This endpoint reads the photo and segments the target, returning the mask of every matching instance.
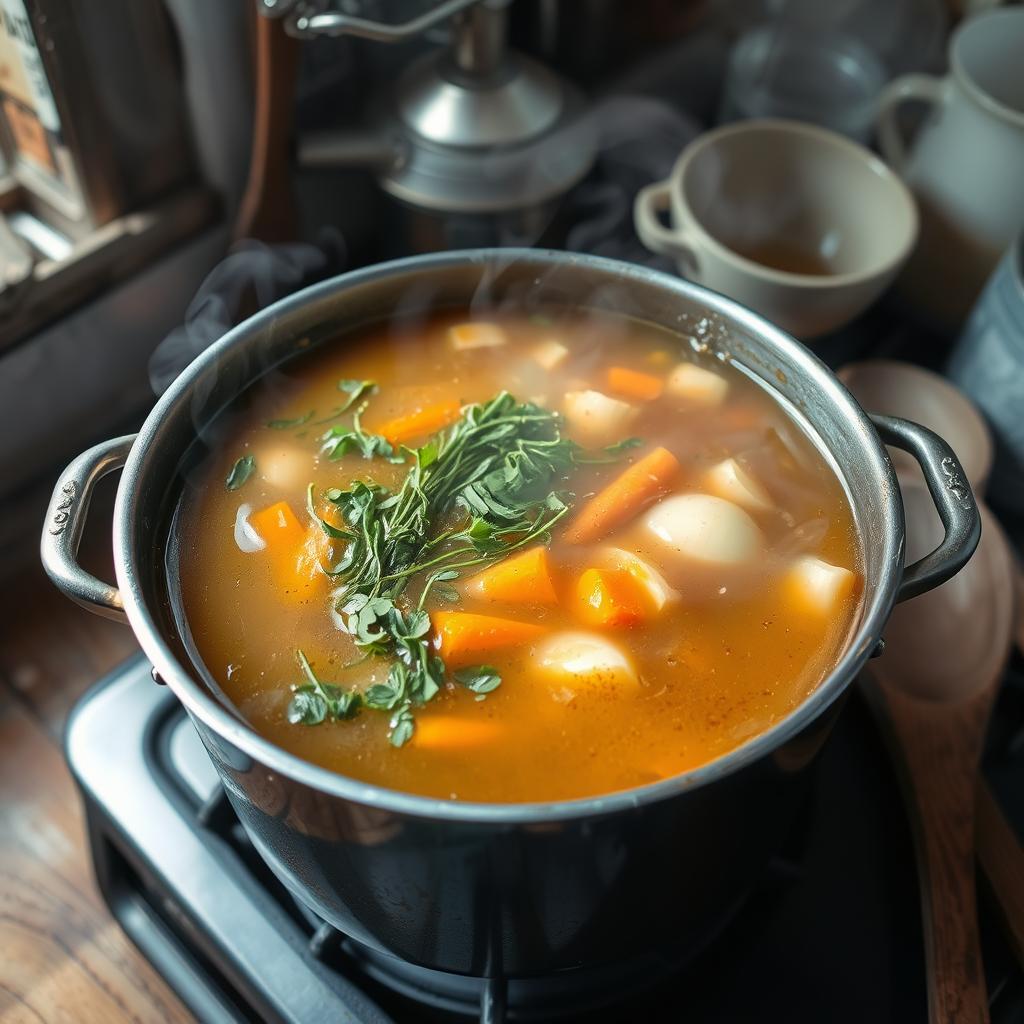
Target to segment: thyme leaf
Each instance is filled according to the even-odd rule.
[[[256,465],[256,461],[252,453],[239,458],[234,464],[226,479],[225,483],[227,490],[232,491],[237,490],[245,484],[254,472]]]
[[[315,409],[310,409],[304,414],[298,417],[289,419],[277,419],[271,420],[266,424],[270,429],[281,430],[301,426],[310,421],[315,414]]]
[[[353,717],[363,702],[363,696],[355,689],[345,690],[335,684],[323,682],[317,677],[303,651],[297,649],[296,656],[301,671],[307,682],[293,688],[293,694],[286,711],[288,721],[292,724],[318,725],[328,718],[339,720]]]

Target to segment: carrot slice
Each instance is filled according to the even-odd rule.
[[[301,525],[288,503],[281,501],[250,515],[249,523],[266,545],[266,553],[271,559],[273,577],[280,599],[287,604],[301,603],[319,595],[325,589],[326,578],[320,570],[320,560],[327,539],[320,530],[308,530]]]
[[[578,616],[585,624],[601,627],[626,627],[638,624],[646,619],[648,603],[642,587],[632,575],[625,571],[590,568],[581,575],[576,588],[576,607]]]
[[[547,548],[538,546],[499,562],[476,575],[469,581],[467,591],[486,600],[533,604],[554,604],[558,600],[550,575]]]
[[[250,515],[249,520],[250,524],[270,550],[280,550],[284,548],[294,548],[305,539],[306,533],[287,501],[280,501]]]
[[[448,667],[472,664],[477,657],[497,649],[533,639],[545,632],[542,627],[529,623],[489,616],[462,612],[434,612],[432,618],[437,634],[437,646]]]
[[[569,543],[586,543],[598,540],[634,516],[646,505],[669,489],[680,468],[678,461],[673,454],[663,447],[658,447],[628,468],[587,503],[582,509],[567,534]]]
[[[501,731],[498,725],[490,720],[481,720],[438,714],[423,713],[417,716],[411,745],[434,750],[461,750],[487,745],[495,739]]]
[[[664,385],[661,379],[652,375],[620,366],[611,366],[607,372],[607,383],[609,388],[621,395],[631,398],[647,401],[655,400],[661,395]]]
[[[448,400],[393,419],[376,429],[376,433],[384,437],[394,446],[438,431],[456,421],[461,413],[461,404],[455,400]]]
[[[298,547],[282,553],[274,562],[274,575],[279,597],[283,603],[292,605],[304,603],[312,599],[321,597],[327,590],[328,579],[321,570],[321,560],[328,561],[323,549],[330,544],[320,530],[309,530]]]

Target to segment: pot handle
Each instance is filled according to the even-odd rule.
[[[120,592],[115,586],[101,581],[84,570],[77,562],[77,553],[94,486],[106,473],[123,468],[136,435],[127,435],[97,445],[76,458],[61,475],[54,489],[42,535],[40,552],[44,569],[57,587],[78,604],[92,612],[120,622],[127,621]]]
[[[979,542],[981,531],[981,519],[971,488],[954,452],[944,440],[928,428],[904,419],[872,414],[870,418],[884,443],[910,453],[920,466],[944,528],[944,538],[936,549],[905,568],[896,598],[897,602],[915,597],[944,583],[958,572],[972,556]]]

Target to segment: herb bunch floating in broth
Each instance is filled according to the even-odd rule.
[[[450,582],[465,570],[497,561],[531,545],[548,541],[553,527],[570,511],[569,494],[562,488],[576,464],[611,460],[638,442],[628,438],[594,456],[561,435],[557,414],[502,392],[487,402],[460,408],[458,419],[419,448],[395,447],[384,434],[367,434],[356,411],[352,427],[335,426],[324,435],[324,451],[333,458],[340,448],[408,463],[409,469],[398,490],[357,480],[346,490],[332,488],[322,494],[334,513],[328,517],[317,513],[315,487],[309,486],[307,508],[329,538],[346,544],[340,562],[322,569],[340,585],[335,607],[341,625],[366,656],[393,657],[386,682],[372,685],[362,694],[319,682],[301,651],[297,655],[307,682],[296,689],[288,710],[289,720],[308,725],[351,716],[359,706],[391,713],[391,743],[401,747],[414,731],[413,708],[433,699],[445,681],[445,663],[431,648],[432,623],[424,604],[432,591],[451,598]],[[455,679],[481,695],[497,687],[501,676],[484,666],[455,673]],[[407,593],[415,577],[421,580],[418,594]]]

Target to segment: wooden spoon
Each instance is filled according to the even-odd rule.
[[[989,715],[1008,657],[1013,629],[1014,587],[1010,547],[994,517],[981,505],[982,535],[976,554],[960,573],[941,587],[897,607],[887,627],[885,654],[872,665],[873,682],[864,689],[883,726],[910,812],[919,869],[927,964],[929,1015],[933,1024],[977,1024],[988,1020],[986,989],[979,945],[974,877],[974,831],[976,778]],[[927,490],[908,484],[903,487],[908,539],[907,563],[936,545],[943,531]]]
[[[976,798],[977,802],[975,832],[978,859],[990,887],[1004,932],[1020,966],[1024,969],[1024,850],[1014,829],[1006,819],[1000,806],[983,777],[979,776]],[[1016,564],[1016,611],[1015,642],[1021,654],[1024,654],[1024,572]]]

